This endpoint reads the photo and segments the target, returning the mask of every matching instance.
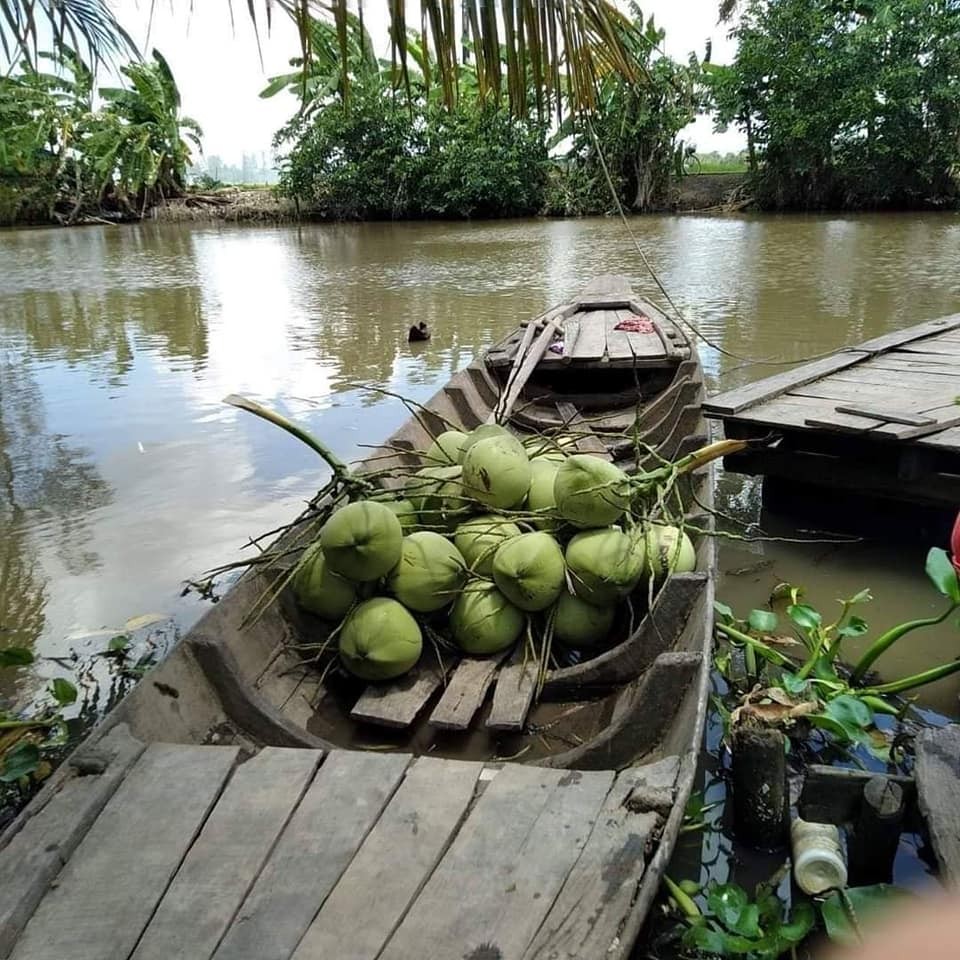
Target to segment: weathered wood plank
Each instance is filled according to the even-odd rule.
[[[446,849],[472,798],[482,763],[421,757],[409,769],[401,785],[319,912],[294,953],[293,960],[334,957],[338,960],[374,960]],[[421,945],[425,954],[431,953],[433,945],[426,941]]]
[[[606,335],[602,311],[589,312],[574,314],[578,324],[578,334],[571,351],[565,350],[565,356],[572,360],[580,361],[593,360],[600,360],[604,358],[606,347]]]
[[[493,700],[486,724],[489,729],[508,731],[522,731],[532,703],[536,686],[536,668],[531,659],[524,663],[522,655],[517,655],[514,660],[500,671],[494,692]]]
[[[429,722],[434,727],[451,730],[466,730],[482,705],[489,687],[505,653],[485,658],[465,657],[456,667],[440,699],[431,714]]]
[[[606,309],[628,302],[634,295],[628,278],[622,275],[607,274],[594,277],[580,293],[577,299],[582,308],[599,309]]]
[[[960,406],[953,404],[949,406],[923,411],[936,417],[932,423],[919,426],[911,426],[889,423],[877,428],[876,433],[881,436],[887,436],[900,440],[914,440],[933,434],[952,427],[960,426]]]
[[[754,405],[773,398],[791,389],[814,381],[838,370],[850,367],[864,360],[869,355],[857,349],[843,351],[785,372],[721,394],[704,402],[704,413],[709,416],[737,414]]]
[[[68,957],[72,960],[126,960],[217,797],[237,758],[237,748],[192,746],[154,743],[140,757],[64,868],[55,887],[46,896],[27,925],[11,956],[17,960],[35,960]]]
[[[647,846],[672,803],[679,766],[678,757],[669,757],[654,764],[629,769],[619,774],[595,822],[585,846],[522,960],[582,960],[589,957],[601,958],[608,955],[620,932],[624,918],[629,911],[644,871]]]
[[[923,426],[938,422],[934,418],[899,410],[895,411],[866,405],[852,405],[838,405],[835,409],[839,413],[893,423],[917,426]]]
[[[653,358],[670,356],[676,353],[674,346],[666,336],[662,337],[656,330],[649,333],[625,332],[630,351],[632,357],[649,359]],[[645,312],[641,315],[630,309],[615,310],[616,323],[636,317],[645,318],[653,322],[653,318],[649,316]],[[672,324],[669,329],[673,330]]]
[[[384,686],[369,685],[351,710],[351,718],[393,728],[402,728],[410,725],[441,684],[442,679],[438,670],[431,668],[419,668],[405,675],[395,682]]]
[[[310,782],[323,755],[318,751],[284,748],[267,748],[238,768],[166,892],[133,955],[133,960],[169,960],[211,956],[269,855],[274,844]]]
[[[925,446],[930,446],[942,449],[960,451],[960,426],[946,429],[942,432],[918,439],[918,443]]]
[[[960,357],[960,344],[955,344],[948,341],[932,339],[916,343],[907,344],[899,348],[899,352],[911,354],[926,355],[933,355],[943,357]]]
[[[830,823],[840,825],[854,822],[858,816],[864,788],[871,778],[878,775],[873,772],[812,764],[806,768],[798,806],[799,815],[808,821]],[[907,805],[914,805],[916,794],[914,779],[906,776],[883,775],[902,788]]]
[[[425,955],[455,958],[485,956],[520,960],[580,854],[613,781],[613,772],[554,771],[510,764],[499,771],[477,803],[454,842],[380,956],[385,960],[420,960]]]
[[[327,756],[217,950],[214,960],[288,960],[295,947],[386,806],[412,757],[408,755],[334,750]]]
[[[960,805],[956,802],[960,789],[960,725],[952,724],[939,729],[923,731],[915,741],[916,754],[915,775],[920,810],[926,821],[930,838],[945,880],[952,885],[960,884]]]
[[[610,361],[632,361],[634,354],[630,340],[626,332],[615,329],[619,322],[618,315],[622,312],[625,316],[629,311],[606,310],[602,312],[607,348],[607,356]]]
[[[953,314],[895,331],[866,341],[856,346],[856,350],[863,350],[871,353],[889,350],[918,339],[955,329],[960,327],[960,314]]]
[[[906,410],[913,410],[919,405],[947,395],[948,391],[945,386],[935,384],[911,385],[908,395],[891,398],[891,388],[889,375],[885,384],[873,383],[862,383],[853,384],[829,378],[798,388],[783,395],[783,399],[798,397],[832,399],[838,404],[847,404],[851,402],[861,405],[893,405]]]
[[[899,361],[891,358],[878,360],[833,375],[822,382],[844,383],[854,386],[865,384],[889,388],[891,383],[895,383],[901,388],[937,389],[954,385],[960,377],[960,372],[954,373],[951,368],[944,365],[933,365]]]
[[[30,807],[31,815],[0,849],[0,957],[7,957],[17,938],[59,872],[119,785],[126,773],[144,750],[144,744],[130,736],[127,726],[120,723],[92,748],[86,748],[68,761],[69,772],[48,797],[36,797]],[[81,776],[78,770],[90,770]]]
[[[577,452],[594,454],[610,460],[610,452],[604,442],[594,431],[590,423],[585,420],[577,407],[568,401],[559,401],[555,404],[562,421],[564,431],[576,437],[576,446]]]
[[[860,430],[863,426],[862,418],[856,418],[835,413],[835,401],[795,396],[777,398],[742,411],[735,416],[738,421],[786,427],[809,428],[808,419],[820,419],[827,418],[855,430]]]

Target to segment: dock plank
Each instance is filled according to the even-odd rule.
[[[369,685],[351,710],[351,718],[392,728],[403,728],[409,726],[441,685],[442,679],[439,671],[433,668],[419,668],[405,675],[395,682],[387,685]]]
[[[606,334],[603,319],[603,311],[589,311],[574,315],[578,324],[578,333],[572,350],[566,354],[571,360],[582,361],[597,361],[604,358],[606,347]]]
[[[603,957],[609,954],[632,903],[643,875],[648,844],[662,821],[662,815],[655,809],[644,809],[647,804],[629,802],[635,793],[646,798],[661,796],[666,803],[672,802],[674,787],[679,769],[678,757],[669,757],[651,765],[632,768],[620,773],[606,799],[580,856],[533,940],[523,956],[523,960],[580,960],[587,957]]]
[[[517,655],[514,660],[500,671],[494,692],[490,713],[486,722],[487,727],[494,730],[511,731],[522,731],[534,697],[536,686],[536,669],[531,660],[524,662],[521,655]]]
[[[431,714],[429,722],[434,727],[450,730],[466,730],[483,703],[490,685],[504,656],[504,652],[495,656],[483,658],[465,657],[456,667],[440,699]]]
[[[613,772],[560,771],[512,764],[500,770],[480,798],[450,848],[381,954],[382,960],[422,960],[425,943],[430,945],[429,956],[451,958],[488,956],[508,960],[520,960],[580,854],[613,781]]]
[[[903,347],[899,348],[899,352],[922,355],[934,355],[942,357],[960,357],[960,345],[946,340],[934,339],[936,340],[926,340],[916,343],[905,344]]]
[[[402,783],[319,912],[294,953],[293,960],[334,957],[338,960],[374,960],[444,853],[471,800],[482,763],[421,757],[409,768]],[[423,943],[424,953],[430,953],[430,945]]]
[[[268,747],[237,769],[169,887],[133,955],[133,960],[169,960],[211,956],[312,778],[323,755],[320,751]]]
[[[32,805],[34,813],[12,836],[1,838],[6,841],[0,852],[0,957],[6,958],[22,930],[54,880],[145,747],[143,743],[131,736],[126,725],[118,724],[93,748],[67,761],[69,772],[60,784],[53,786],[49,797],[37,796]],[[75,772],[76,764],[84,763],[84,753],[87,761],[103,765],[101,771],[80,776]]]
[[[151,743],[127,775],[60,874],[58,882],[39,905],[12,953],[13,960],[48,960],[68,957],[72,960],[126,960],[215,801],[239,754],[237,748],[193,746]]]
[[[871,383],[862,383],[853,384],[828,378],[822,381],[807,385],[783,395],[784,399],[795,397],[811,397],[825,399],[832,399],[839,403],[861,402],[881,402],[891,407],[895,405],[902,409],[914,409],[917,403],[927,403],[932,400],[950,396],[949,388],[935,384],[925,385],[911,390],[909,397],[891,399],[891,391],[889,381],[884,385]]]
[[[836,402],[828,399],[795,396],[791,395],[768,401],[743,411],[737,415],[737,420],[778,427],[790,427],[810,429],[811,425],[809,421],[827,419],[837,424],[839,428],[846,428],[859,432],[865,429],[872,429],[877,425],[877,421],[866,421],[861,418],[836,413],[835,409]]]
[[[890,350],[915,340],[954,330],[960,327],[960,314],[952,314],[876,337],[857,345],[855,349],[873,353]]]
[[[287,960],[392,796],[411,759],[410,755],[334,750],[327,756],[213,957],[217,960]]]
[[[866,359],[870,355],[857,349],[844,351],[745,386],[721,394],[704,402],[703,409],[708,416],[737,414],[756,404],[772,399],[794,388],[811,382],[839,370],[853,366]]]
[[[957,803],[957,796],[960,791],[960,725],[952,724],[939,729],[923,731],[916,739],[916,752],[915,777],[920,810],[926,821],[931,841],[945,879],[952,885],[960,884],[960,807]]]

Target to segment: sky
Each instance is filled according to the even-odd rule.
[[[219,156],[224,162],[239,164],[243,153],[270,152],[273,133],[296,111],[296,101],[287,92],[266,100],[258,97],[270,76],[289,71],[288,61],[299,51],[299,40],[290,22],[277,11],[269,34],[261,23],[260,38],[262,64],[244,0],[233,0],[234,24],[231,28],[229,0],[157,0],[152,23],[149,16],[150,0],[112,0],[112,8],[144,52],[156,46],[169,61],[181,91],[184,113],[198,121],[204,132],[203,140],[205,156]],[[702,57],[708,38],[713,41],[713,62],[729,62],[736,49],[726,35],[728,27],[717,24],[718,0],[649,0],[641,5],[645,15],[653,14],[658,25],[666,30],[665,52],[678,59],[685,59],[692,50]],[[695,142],[699,150],[737,151],[745,142],[738,130],[715,135],[710,118],[701,117],[682,135],[685,140]],[[379,52],[388,53],[386,0],[365,0],[365,18]]]

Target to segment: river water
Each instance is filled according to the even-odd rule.
[[[299,420],[346,458],[393,431],[407,414],[401,402],[368,386],[424,401],[454,372],[519,321],[572,294],[596,272],[625,272],[641,294],[657,295],[619,221],[593,220],[259,227],[150,225],[0,232],[0,645],[29,645],[40,659],[34,667],[2,672],[0,694],[20,702],[35,695],[73,652],[96,653],[117,633],[141,626],[161,645],[194,622],[203,602],[180,595],[183,581],[239,554],[246,540],[289,519],[318,486],[324,472],[315,455],[275,428],[221,403],[226,393],[243,392]],[[635,221],[635,230],[668,291],[709,338],[736,356],[795,360],[960,309],[960,216],[911,214],[843,217],[647,217]],[[868,542],[852,545],[743,542],[723,546],[721,597],[742,611],[763,603],[776,581],[805,584],[809,601],[828,607],[837,598],[869,586],[877,597],[863,615],[877,626],[934,612],[938,602],[922,575],[923,550]],[[904,643],[881,663],[888,677],[957,655],[960,635],[952,625]],[[782,368],[751,366],[706,345],[701,350],[712,389],[731,387]],[[754,520],[759,502],[757,483],[727,474],[721,482],[721,507]],[[924,703],[955,714],[960,680],[947,680],[924,693]],[[432,341],[409,347],[405,330],[420,319],[432,326]]]

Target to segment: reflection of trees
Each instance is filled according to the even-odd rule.
[[[146,340],[150,347],[166,357],[205,362],[208,351],[207,328],[201,306],[201,281],[197,274],[189,231],[121,231],[62,231],[83,234],[83,245],[71,238],[45,237],[48,242],[33,249],[25,240],[21,249],[15,242],[4,248],[5,264],[15,283],[10,292],[22,295],[0,298],[0,328],[7,342],[23,343],[34,357],[87,363],[116,383],[131,370],[136,342]],[[15,284],[19,277],[24,285],[21,291]]]
[[[78,574],[99,564],[99,557],[90,550],[91,532],[88,526],[88,513],[110,503],[112,492],[84,450],[72,447],[64,437],[50,434],[46,425],[42,396],[26,365],[6,360],[0,368],[0,459],[3,475],[0,490],[0,535],[9,554],[6,560],[11,572],[20,571],[8,581],[11,585],[19,579],[21,598],[0,596],[0,610],[20,604],[26,609],[42,594],[43,586],[34,570],[35,561],[27,556],[31,539],[47,538],[56,545],[57,553],[69,573]],[[23,621],[35,624],[34,640],[42,625],[42,598],[38,614]]]

